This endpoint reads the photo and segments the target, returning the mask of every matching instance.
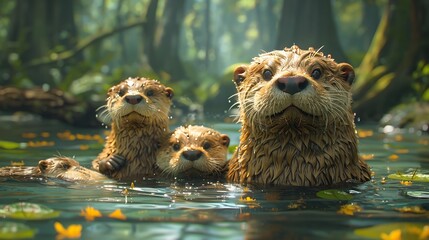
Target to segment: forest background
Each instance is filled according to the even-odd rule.
[[[349,62],[355,67],[357,78],[353,87],[354,101],[354,112],[363,121],[377,121],[395,106],[402,103],[429,102],[429,1],[417,0],[236,0],[104,0],[94,1],[72,0],[0,0],[0,112],[28,111],[76,125],[87,126],[99,125],[95,118],[95,109],[104,104],[107,89],[128,77],[142,76],[157,79],[175,90],[174,113],[185,122],[206,119],[222,121],[232,114],[230,108],[236,100],[231,97],[236,91],[232,81],[232,71],[237,64],[250,62],[252,58],[262,52],[297,45],[304,49],[311,46],[333,56],[337,62]]]

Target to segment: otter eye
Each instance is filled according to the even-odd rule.
[[[126,94],[127,90],[128,89],[124,86],[123,86],[119,89],[118,94],[118,95],[122,97],[123,96]]]
[[[146,92],[146,96],[148,96],[149,97],[154,95],[154,91],[152,90],[147,90]]]
[[[203,147],[205,150],[209,150],[207,149],[211,148],[211,143],[207,142],[206,141],[203,145]]]
[[[311,74],[311,77],[316,80],[317,80],[321,77],[322,73],[320,69],[314,69]]]
[[[180,150],[180,144],[179,143],[175,143],[172,147],[173,147],[173,150],[178,151]]]
[[[69,169],[71,167],[70,164],[66,163],[62,165],[62,168],[65,169]]]
[[[271,80],[273,76],[273,73],[269,70],[267,69],[263,71],[263,79],[267,81]]]

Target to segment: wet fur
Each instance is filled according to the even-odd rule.
[[[201,126],[180,126],[171,135],[168,141],[163,144],[157,156],[157,164],[165,176],[194,177],[207,177],[224,176],[226,169],[225,167],[227,163],[227,152],[230,140],[227,135],[219,133],[213,129]],[[183,154],[184,151],[201,151],[202,153],[201,157],[196,160],[190,161],[185,158]]]
[[[157,81],[144,78],[129,78],[109,90],[105,110],[100,116],[111,121],[111,131],[106,140],[104,149],[92,163],[94,169],[99,170],[99,164],[116,154],[124,157],[126,161],[125,166],[116,171],[109,173],[109,177],[118,180],[138,180],[144,177],[154,176],[158,171],[155,162],[157,153],[160,143],[166,140],[169,134],[169,112],[173,93],[172,89],[166,87]],[[124,100],[127,95],[139,95],[144,99],[139,104],[131,105]]]
[[[357,151],[357,139],[351,106],[351,94],[350,90],[354,77],[354,70],[349,64],[345,63],[338,64],[332,59],[313,49],[307,50],[302,50],[295,46],[282,50],[274,51],[262,54],[254,59],[250,65],[238,67],[234,74],[240,111],[239,120],[242,125],[239,145],[231,160],[227,177],[231,181],[282,185],[311,186],[327,185],[349,181],[357,181],[362,182],[370,179],[370,171],[368,165],[359,159]],[[306,78],[309,84],[305,89],[298,93],[291,95],[283,92],[276,87],[276,82],[279,77],[298,76]],[[265,80],[262,75],[265,68],[274,72],[271,80]],[[323,75],[318,79],[313,79],[312,74],[314,69],[319,69]]]

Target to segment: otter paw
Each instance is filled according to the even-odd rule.
[[[120,155],[111,155],[110,158],[100,161],[99,166],[99,171],[104,174],[109,175],[110,175],[114,172],[118,171],[119,170],[124,166],[125,166],[126,161],[124,157]]]

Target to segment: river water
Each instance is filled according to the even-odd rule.
[[[8,217],[0,218],[3,223],[24,224],[34,231],[36,239],[49,239],[64,237],[53,228],[56,221],[67,227],[74,223],[82,226],[81,239],[310,239],[377,239],[399,235],[404,239],[427,239],[429,235],[429,182],[391,180],[388,175],[394,173],[413,173],[426,177],[429,172],[429,136],[412,131],[385,133],[373,125],[357,125],[360,137],[359,152],[368,162],[374,173],[373,180],[359,185],[312,188],[259,186],[245,186],[197,179],[193,181],[148,179],[137,184],[109,182],[94,185],[70,183],[53,180],[20,181],[9,179],[0,179],[0,206],[21,202],[40,204],[60,212],[59,216],[42,220],[16,219]],[[78,129],[49,120],[39,121],[15,121],[5,116],[0,122],[0,168],[15,163],[35,166],[39,160],[57,155],[74,156],[83,166],[89,167],[92,160],[102,148],[106,129]],[[215,123],[206,125],[230,136],[232,145],[238,144],[238,124]],[[89,208],[97,209],[102,216],[88,221],[81,213]],[[126,218],[118,219],[108,216],[118,208]]]

